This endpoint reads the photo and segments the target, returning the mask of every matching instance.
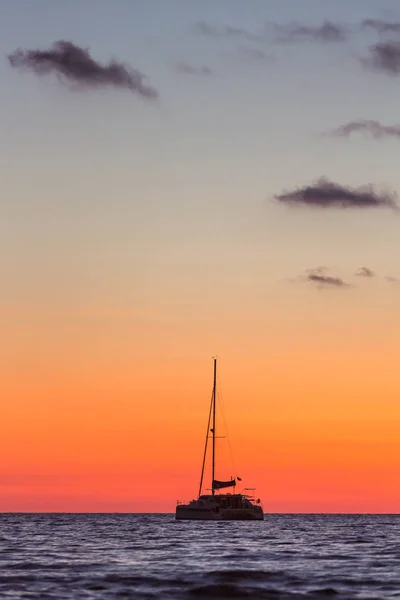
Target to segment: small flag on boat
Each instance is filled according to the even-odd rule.
[[[237,477],[237,480],[239,481],[243,480],[239,477]]]

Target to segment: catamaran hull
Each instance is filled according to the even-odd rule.
[[[264,520],[264,515],[261,507],[254,507],[254,509],[227,509],[217,513],[211,510],[204,509],[190,508],[183,506],[178,506],[176,510],[176,514],[175,516],[176,520]]]

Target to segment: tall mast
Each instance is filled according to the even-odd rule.
[[[200,482],[199,489],[199,497],[201,494],[203,481],[207,452],[208,440],[209,436],[211,419],[213,403],[213,391],[212,393],[211,400],[208,419],[207,426],[206,435],[205,446],[204,450],[202,466]]]
[[[218,359],[214,358],[214,370],[213,389],[212,404],[213,408],[212,415],[212,486],[211,484],[212,489],[212,493],[214,496],[214,492],[215,468],[215,443],[216,433],[215,429],[216,425],[216,380],[217,364],[217,360]]]

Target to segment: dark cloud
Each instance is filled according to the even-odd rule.
[[[209,67],[205,65],[200,66],[196,66],[183,62],[179,62],[177,65],[177,69],[180,73],[192,75],[213,75],[215,72]]]
[[[49,50],[25,50],[19,49],[8,55],[8,59],[12,67],[28,69],[38,75],[46,75],[54,73],[62,80],[73,84],[82,89],[112,86],[128,90],[148,99],[159,97],[157,91],[145,83],[146,77],[143,73],[119,61],[113,60],[106,64],[102,64],[91,57],[88,49],[80,47],[71,42],[65,41],[56,41]]]
[[[275,199],[287,205],[294,206],[306,206],[326,208],[366,208],[381,207],[398,208],[395,200],[397,196],[393,193],[380,193],[374,190],[371,185],[358,188],[347,187],[331,182],[325,178],[321,178],[313,184],[308,186],[300,187],[292,191],[286,192],[279,195],[275,195]]]
[[[308,269],[305,278],[308,282],[315,283],[319,287],[337,287],[335,288],[349,287],[349,285],[342,279],[340,277],[329,275],[328,271],[326,267],[318,267],[313,269]]]
[[[391,276],[387,276],[385,279],[389,282],[394,283],[400,283],[400,279],[396,277]]]
[[[355,273],[356,276],[365,277],[374,277],[375,275],[375,274],[372,270],[367,267],[363,266],[364,267],[360,267]]]
[[[372,70],[379,71],[393,75],[400,74],[400,42],[394,41],[389,41],[376,44],[369,47],[369,56],[361,59],[361,63],[363,66]]]
[[[371,120],[356,120],[341,126],[326,135],[347,137],[356,132],[366,133],[369,134],[376,139],[381,139],[387,137],[393,137],[400,138],[400,125],[382,125],[379,121]]]
[[[295,23],[284,25],[280,25],[274,24],[274,28],[280,37],[280,41],[302,41],[331,42],[343,42],[348,38],[349,29],[343,25],[337,24],[330,21],[325,21],[319,26],[306,26]]]
[[[395,22],[387,21],[379,19],[366,19],[361,24],[362,28],[368,28],[373,29],[379,33],[396,32],[400,32],[400,22]]]

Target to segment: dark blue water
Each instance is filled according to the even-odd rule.
[[[1,514],[0,519],[0,598],[69,599],[138,598],[176,599],[183,598],[241,598],[281,600],[362,599],[400,599],[400,516],[267,515],[264,522],[175,522],[173,515],[97,514]]]

